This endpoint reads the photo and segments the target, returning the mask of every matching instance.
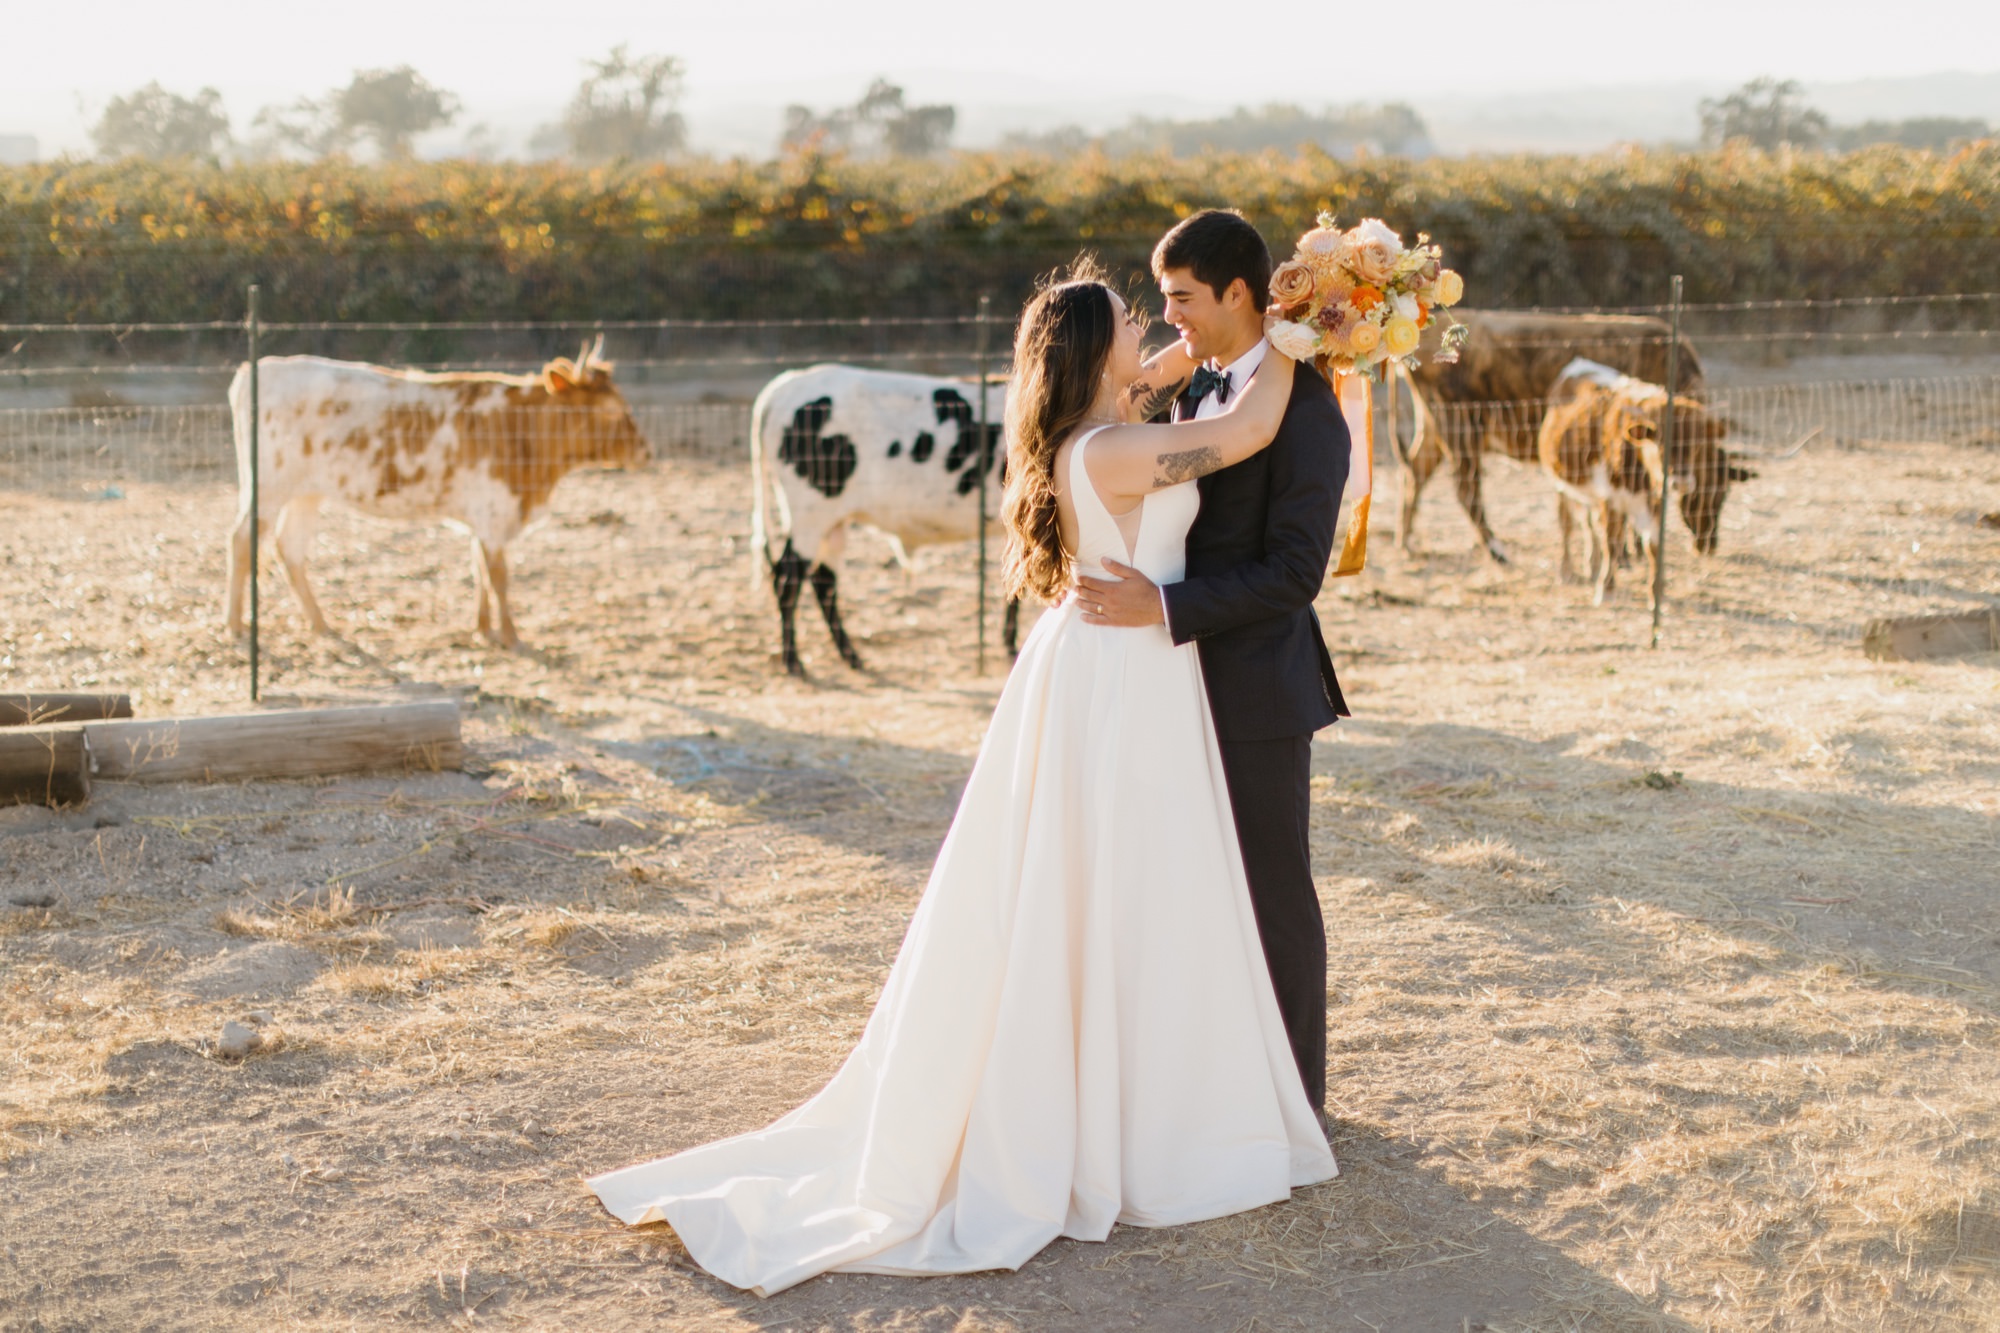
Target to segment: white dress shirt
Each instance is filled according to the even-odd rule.
[[[1210,368],[1227,375],[1230,380],[1230,395],[1232,399],[1245,390],[1251,377],[1260,366],[1269,348],[1268,340],[1260,338],[1254,345],[1226,367],[1217,367],[1210,363]],[[1216,394],[1210,393],[1197,406],[1194,419],[1201,420],[1215,416],[1225,409],[1226,405],[1220,401]]]
[[[1268,340],[1260,338],[1254,345],[1226,367],[1217,367],[1211,362],[1209,368],[1229,376],[1230,383],[1230,395],[1232,399],[1244,392],[1252,376],[1261,365],[1269,348]],[[1226,409],[1216,393],[1210,393],[1197,404],[1194,420],[1209,419]],[[1162,622],[1170,627],[1170,616],[1164,586],[1161,591]]]

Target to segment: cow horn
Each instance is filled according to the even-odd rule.
[[[1731,452],[1740,456],[1771,460],[1781,460],[1788,459],[1798,454],[1807,444],[1824,431],[1824,424],[1813,427],[1788,448],[1781,451],[1759,450],[1740,447],[1733,447]]]

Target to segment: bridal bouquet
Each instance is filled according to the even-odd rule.
[[[1312,360],[1325,374],[1374,374],[1376,367],[1392,362],[1414,369],[1421,331],[1440,318],[1449,321],[1434,359],[1453,363],[1468,330],[1442,312],[1462,299],[1465,284],[1459,274],[1443,266],[1440,248],[1420,232],[1415,245],[1406,248],[1398,234],[1378,219],[1367,219],[1345,232],[1338,230],[1332,215],[1321,213],[1316,227],[1300,238],[1295,256],[1273,270],[1267,333],[1274,347],[1296,360]]]

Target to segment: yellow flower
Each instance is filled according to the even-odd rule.
[[[1419,331],[1415,322],[1409,318],[1398,317],[1390,320],[1382,332],[1382,344],[1390,356],[1399,358],[1410,354],[1416,350],[1419,340]]]
[[[1355,355],[1365,356],[1374,350],[1383,340],[1382,328],[1366,320],[1358,322],[1349,337],[1348,342]]]
[[[1455,305],[1464,295],[1464,283],[1462,278],[1455,270],[1443,269],[1433,286],[1436,304],[1446,306]]]

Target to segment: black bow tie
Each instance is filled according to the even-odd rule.
[[[1230,372],[1218,372],[1205,366],[1195,369],[1187,395],[1190,410],[1198,406],[1203,399],[1211,393],[1215,395],[1218,404],[1227,404],[1233,388]]]

